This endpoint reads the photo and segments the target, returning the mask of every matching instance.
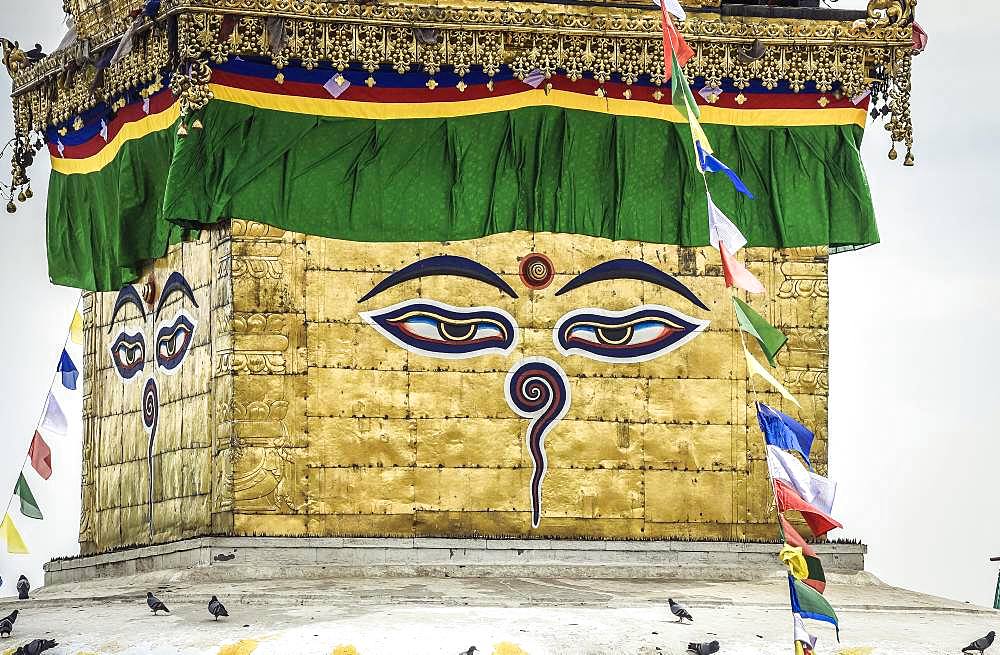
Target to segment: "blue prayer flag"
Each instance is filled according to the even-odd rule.
[[[753,195],[736,173],[730,168],[723,163],[711,153],[704,150],[699,142],[695,141],[700,166],[703,171],[712,173],[721,172],[725,173],[730,179],[737,191],[741,192],[751,199],[755,199]]]
[[[64,348],[56,371],[61,373],[61,380],[64,387],[71,390],[77,389],[78,370],[66,350]]]
[[[811,469],[809,457],[814,436],[810,430],[789,416],[763,403],[757,402],[757,415],[760,428],[764,434],[766,443],[784,450],[798,451]]]
[[[790,601],[793,614],[797,614],[804,618],[830,623],[836,627],[839,642],[839,625],[838,618],[833,608],[820,593],[796,579],[789,573],[788,578],[790,593]]]

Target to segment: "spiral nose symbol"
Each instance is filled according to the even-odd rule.
[[[154,378],[149,378],[143,388],[142,401],[142,418],[143,424],[148,434],[147,464],[148,474],[148,525],[151,540],[153,536],[153,500],[154,486],[153,482],[154,470],[153,458],[159,409],[158,392],[158,387]]]
[[[525,439],[532,457],[533,467],[530,488],[533,527],[538,528],[541,511],[541,489],[547,466],[544,441],[548,433],[565,415],[570,405],[571,395],[567,377],[558,364],[547,358],[536,357],[525,359],[517,363],[507,375],[505,386],[505,394],[508,404],[515,413],[530,420]]]

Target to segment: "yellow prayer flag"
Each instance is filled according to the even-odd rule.
[[[693,115],[689,117],[689,124],[692,137],[692,141],[700,143],[703,152],[709,154],[713,154],[714,152],[705,132],[696,118]],[[696,155],[698,154],[696,147]]]
[[[78,310],[76,310],[73,317],[70,328],[70,337],[73,343],[79,344],[83,344],[83,324],[82,317]]]
[[[789,570],[796,579],[802,580],[807,578],[809,573],[808,565],[802,553],[801,547],[795,547],[785,544],[779,554],[779,558],[789,569]]]
[[[795,655],[804,655],[804,651],[802,643],[798,641],[795,641]]]
[[[800,404],[790,392],[759,363],[744,345],[744,351],[750,373],[761,377],[779,392],[783,397],[801,408]]]
[[[5,540],[8,554],[29,554],[27,547],[21,536],[17,530],[9,514],[6,514],[2,522],[0,522],[0,532]]]

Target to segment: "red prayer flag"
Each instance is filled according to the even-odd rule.
[[[666,2],[660,2],[662,17],[663,51],[664,61],[664,79],[669,80],[672,76],[672,70],[671,51],[676,55],[679,66],[684,66],[689,59],[694,55],[693,49],[688,45],[674,25],[670,16],[666,9]]]
[[[783,533],[785,542],[791,546],[800,547],[804,556],[809,556],[816,557],[815,551],[784,517],[779,514],[779,521],[781,529]]]
[[[753,294],[761,294],[765,292],[763,284],[744,266],[737,260],[726,250],[724,242],[720,242],[718,245],[721,255],[726,287],[736,287]]]
[[[825,592],[826,582],[824,581],[809,579],[805,579],[800,581],[814,589],[821,594]]]
[[[777,504],[779,512],[792,511],[799,511],[815,536],[820,537],[833,529],[843,527],[839,522],[801,498],[793,488],[779,480],[775,480],[774,485]]]
[[[40,476],[44,479],[48,480],[52,473],[51,450],[42,437],[40,433],[36,431],[32,440],[28,453],[33,467]]]

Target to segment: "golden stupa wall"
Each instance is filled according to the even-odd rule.
[[[446,536],[501,535],[601,538],[774,538],[771,499],[741,343],[716,251],[562,235],[517,233],[453,243],[357,243],[300,235],[237,220],[233,228],[233,281],[235,401],[234,527],[237,534]],[[799,417],[817,431],[816,460],[825,469],[827,385],[827,250],[750,249],[749,266],[773,293],[767,300],[751,299],[751,304],[791,337],[779,359],[778,376],[802,403],[801,412],[757,381],[762,400]],[[561,316],[577,308],[624,309],[661,304],[712,323],[694,340],[658,358],[639,363],[607,363],[558,352],[552,330]],[[416,299],[503,310],[514,318],[520,335],[512,352],[461,359],[437,359],[402,348],[361,319],[360,314]],[[515,414],[503,393],[507,371],[529,356],[550,358],[566,373],[571,394],[568,410],[545,438],[547,464],[539,526],[532,528],[529,486],[533,466],[524,435],[530,421]],[[574,276],[605,260],[635,258],[676,276],[712,309],[708,312],[651,283],[628,280],[599,282],[558,297],[554,293]],[[425,277],[402,283],[363,303],[358,302],[374,285],[412,262],[437,255],[464,256],[494,271],[518,293],[516,300],[479,281],[452,277]],[[519,260],[530,253],[547,254],[557,275],[549,288],[530,291],[519,277]]]
[[[151,271],[156,286],[176,270],[186,275],[199,306],[184,305],[196,324],[190,350],[174,374],[150,373],[124,384],[110,363],[109,347],[122,326],[107,331],[116,293],[86,294],[87,389],[82,541],[85,553],[204,534],[334,536],[510,535],[576,538],[774,538],[770,493],[739,334],[715,250],[522,232],[453,243],[354,243],[291,233],[248,221],[236,221],[172,250]],[[815,428],[814,462],[825,472],[827,385],[827,258],[825,249],[748,249],[741,253],[770,292],[767,298],[750,298],[751,305],[790,337],[775,373],[803,404],[799,411],[757,380],[761,399]],[[552,331],[563,316],[588,307],[609,313],[661,306],[710,325],[681,346],[649,361],[616,364],[558,350]],[[507,350],[461,359],[435,358],[392,341],[361,317],[408,301],[437,303],[456,308],[481,308],[513,318],[517,339]],[[569,403],[544,438],[546,465],[538,527],[532,527],[531,481],[534,463],[525,437],[531,421],[515,413],[504,391],[508,373],[527,360],[546,357],[565,377]],[[657,284],[626,279],[596,282],[557,297],[564,283],[600,262],[619,258],[640,260],[676,277],[710,308],[708,312]],[[360,303],[373,286],[417,260],[437,255],[461,256],[497,273],[518,298],[477,280],[450,276],[412,278]],[[153,530],[148,527],[148,441],[141,414],[142,385],[151,374],[159,384],[160,413],[154,452]],[[532,291],[519,276],[521,258],[534,252],[548,256],[555,275],[551,286]],[[133,331],[143,324],[131,305],[122,314]]]
[[[80,541],[83,554],[103,552],[116,547],[163,542],[210,533],[231,531],[230,465],[228,461],[232,375],[225,358],[231,339],[228,316],[231,310],[228,229],[206,232],[200,240],[171,247],[167,255],[154,263],[144,280],[132,286],[138,301],[124,300],[115,316],[118,293],[84,293],[84,444]],[[178,365],[157,353],[160,331],[180,337],[187,333],[185,319],[193,326],[188,339],[171,342],[176,346],[187,343]],[[122,348],[124,374],[115,365],[110,351],[115,344]],[[166,287],[173,273],[180,273],[192,293],[190,299],[175,279]],[[170,346],[164,345],[163,353],[170,354]],[[151,507],[149,481],[153,482]],[[150,453],[150,433],[155,432]]]

